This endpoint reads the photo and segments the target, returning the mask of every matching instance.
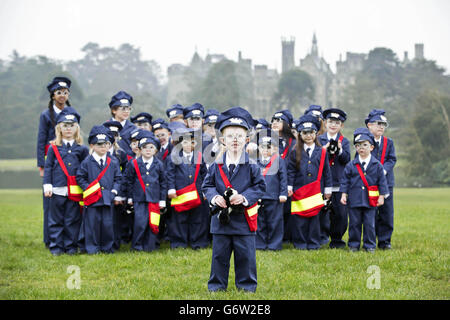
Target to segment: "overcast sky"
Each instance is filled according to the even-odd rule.
[[[379,46],[391,48],[402,60],[404,51],[408,51],[411,59],[414,55],[414,43],[423,43],[425,56],[450,71],[450,0],[341,0],[337,1],[315,0],[275,0],[271,1],[229,0],[123,0],[87,0],[65,1],[35,0],[0,0],[0,59],[7,59],[14,49],[24,56],[45,55],[51,58],[63,60],[82,58],[81,48],[88,42],[95,42],[102,46],[118,47],[121,43],[129,43],[141,49],[142,58],[157,60],[165,74],[168,66],[173,63],[187,64],[196,50],[203,57],[208,53],[220,53],[233,60],[237,60],[238,51],[242,52],[243,57],[252,59],[253,64],[265,64],[281,72],[281,37],[295,37],[295,65],[310,51],[313,32],[317,35],[319,51],[334,70],[340,53],[344,59],[346,52],[368,53],[372,49]]]

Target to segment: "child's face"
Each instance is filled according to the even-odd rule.
[[[138,141],[136,140],[132,140],[130,144],[130,146],[133,152],[137,155],[139,154],[140,150],[138,146]]]
[[[186,120],[187,122],[187,127],[190,128],[194,129],[198,129],[202,128],[203,120],[201,117],[191,117]]]
[[[259,148],[260,152],[264,158],[266,158],[270,157],[274,154],[275,150],[275,147],[270,144],[262,144]]]
[[[271,124],[271,129],[275,131],[282,131],[283,127],[283,122],[281,118],[273,118]]]
[[[382,122],[375,122],[371,123],[367,123],[369,124],[367,126],[369,130],[375,137],[379,137],[383,135],[386,127],[387,126],[386,123]]]
[[[76,134],[78,129],[78,125],[75,123],[74,122],[70,123],[66,123],[62,122],[60,125],[61,132],[63,140],[64,139],[69,140],[73,140]]]
[[[217,137],[216,136],[215,127],[215,123],[209,123],[203,126],[203,131],[208,134],[213,138]]]
[[[195,140],[187,138],[184,138],[181,143],[183,151],[186,153],[188,153],[192,152],[192,149],[193,151],[196,144]]]
[[[315,142],[316,136],[316,131],[312,130],[302,130],[300,133],[301,138],[305,144],[310,145],[311,145]]]
[[[94,152],[95,152],[101,157],[105,155],[108,151],[111,145],[110,142],[103,142],[105,143],[90,144],[91,148],[93,148]]]
[[[159,139],[161,145],[165,145],[168,141],[170,136],[170,132],[166,129],[165,128],[161,128],[154,131],[154,135]]]
[[[221,137],[222,142],[224,143],[227,150],[228,151],[237,153],[242,151],[245,145],[246,141],[247,134],[247,130],[242,127],[234,126],[230,126],[225,128],[222,132],[223,133],[223,137]]]
[[[149,143],[150,144],[146,144],[140,148],[142,157],[146,158],[146,159],[150,158],[155,155],[158,150],[157,149],[153,144]]]
[[[331,135],[335,135],[337,133],[342,129],[343,125],[342,121],[341,121],[337,119],[336,119],[331,118],[327,119],[325,123],[327,132]]]
[[[367,158],[372,150],[374,149],[374,146],[369,143],[369,141],[363,141],[355,143],[355,147],[357,152],[361,158]]]
[[[132,108],[129,106],[126,106],[122,107],[118,107],[117,109],[113,110],[112,111],[113,114],[115,119],[120,122],[121,122],[128,119],[130,116],[130,115]]]
[[[69,97],[70,93],[68,89],[59,89],[53,92],[53,100],[60,105],[65,105]]]
[[[137,125],[136,126],[141,129],[149,131],[151,131],[152,128],[150,123],[146,122],[139,122],[135,124]]]
[[[185,123],[183,115],[179,115],[174,117],[173,117],[169,119],[169,122],[176,122],[176,121],[178,122]]]

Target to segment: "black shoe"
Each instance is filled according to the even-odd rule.
[[[359,248],[355,247],[349,247],[349,250],[352,252],[358,252],[359,250]]]
[[[365,248],[365,251],[369,253],[375,253],[375,248]]]
[[[380,250],[391,250],[392,249],[391,244],[387,244],[378,248],[382,249]]]

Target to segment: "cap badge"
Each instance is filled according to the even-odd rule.
[[[282,117],[283,114],[281,113],[276,113],[275,112],[274,117],[278,117],[276,118],[281,117]]]
[[[70,114],[71,115],[67,115],[66,114],[65,119],[70,120],[74,120],[75,118],[75,116]]]
[[[122,104],[126,104],[130,102],[129,101],[128,99],[120,99],[120,103]]]
[[[217,121],[217,116],[215,115],[211,115],[213,116],[209,116],[209,120],[212,121]]]
[[[98,134],[96,135],[97,139],[98,140],[106,140],[106,135],[104,134]]]
[[[173,110],[169,112],[170,117],[171,116],[175,116],[177,113],[177,111],[175,110]]]
[[[67,83],[65,82],[58,82],[58,85],[62,87],[67,87]]]
[[[359,141],[361,137],[361,134],[360,134],[355,137],[355,141]]]
[[[303,127],[306,128],[311,128],[313,124],[310,122],[305,122],[304,124],[303,122]]]
[[[153,126],[154,129],[161,127],[161,124],[159,123],[155,124]]]
[[[317,110],[315,110],[311,111],[312,114],[316,116],[320,116],[321,114],[321,112]]]
[[[383,121],[387,121],[387,119],[384,115],[380,115],[380,119]]]
[[[200,115],[201,113],[201,111],[199,110],[192,110],[192,114],[195,115]]]
[[[337,113],[330,113],[330,117],[335,118],[339,118],[339,114]]]
[[[238,118],[230,118],[229,121],[234,124],[242,124],[243,120]]]

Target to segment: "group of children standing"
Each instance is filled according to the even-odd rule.
[[[348,228],[349,235],[348,247],[353,251],[359,251],[363,229],[363,248],[372,253],[378,243],[379,248],[390,249],[393,226],[393,170],[396,160],[393,141],[383,135],[388,123],[383,109],[372,109],[366,120],[366,127],[355,129],[353,139],[357,154],[351,162],[350,141],[343,136],[341,130],[347,117],[343,110],[334,107],[324,110],[319,106],[311,105],[299,119],[294,119],[289,110],[276,111],[269,124],[265,119],[255,120],[244,108],[234,107],[222,112],[212,109],[205,111],[201,104],[184,107],[177,104],[167,110],[168,121],[153,118],[147,112],[131,117],[133,97],[121,90],[109,102],[111,118],[101,125],[92,127],[88,139],[89,148],[84,146],[80,132],[80,116],[69,102],[71,80],[64,77],[55,77],[48,86],[50,97],[48,108],[40,115],[37,151],[38,166],[43,177],[44,201],[44,241],[53,255],[73,254],[79,251],[91,254],[100,252],[113,253],[124,242],[131,242],[131,249],[138,251],[150,251],[158,249],[161,240],[168,240],[172,248],[182,247],[205,248],[211,243],[213,250],[209,291],[226,290],[230,256],[234,251],[237,287],[249,291],[256,290],[256,250],[281,250],[283,242],[291,241],[296,249],[315,250],[328,243],[331,248],[346,247],[343,237]]]

